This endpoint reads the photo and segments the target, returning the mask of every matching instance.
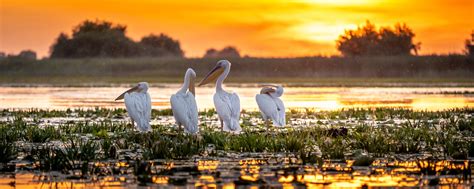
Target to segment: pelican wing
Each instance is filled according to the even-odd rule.
[[[188,92],[185,94],[173,94],[170,100],[173,113],[173,115],[178,125],[179,124],[180,124],[184,126],[185,132],[192,133],[196,133],[199,131],[198,126],[198,111],[196,102],[194,97],[192,93]]]
[[[283,103],[279,98],[273,97],[267,94],[257,94],[256,96],[256,100],[259,108],[262,114],[264,119],[272,119],[274,125],[279,126],[284,126],[285,124],[285,109]]]
[[[269,118],[273,120],[278,117],[278,109],[275,102],[274,101],[270,95],[266,94],[257,94],[256,97],[256,101],[259,108],[261,112],[264,116],[264,119],[269,119]]]
[[[240,105],[240,101],[239,96],[235,93],[233,93],[231,94],[230,95],[231,108],[232,114],[232,118],[238,121],[240,117],[240,110],[241,112]]]
[[[151,130],[150,123],[149,124],[151,117],[151,99],[148,93],[144,94],[144,93],[131,92],[133,93],[126,93],[124,97],[126,108],[129,115],[136,123],[136,126],[138,130],[143,131],[149,131]]]
[[[277,126],[285,126],[286,124],[285,106],[284,106],[283,102],[280,98],[274,97],[273,98],[273,99],[276,104],[278,112],[278,119],[274,120],[274,122],[273,124]]]
[[[239,124],[240,112],[240,100],[237,94],[233,93],[222,92],[220,93],[216,93],[214,96],[214,102],[216,109],[217,112],[219,116],[223,121],[224,122],[224,126],[223,130],[225,131],[229,131],[238,133],[242,130]]]

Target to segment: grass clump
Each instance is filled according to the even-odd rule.
[[[393,108],[377,109],[346,109],[338,111],[317,112],[312,110],[290,110],[288,116],[289,124],[294,120],[310,118],[316,124],[266,129],[261,125],[247,124],[259,112],[243,112],[243,132],[239,135],[231,134],[219,131],[215,126],[203,124],[198,135],[190,135],[179,133],[173,125],[153,125],[153,131],[148,133],[139,133],[124,119],[115,120],[127,113],[122,109],[104,109],[52,111],[52,115],[44,115],[45,117],[56,116],[87,116],[96,117],[79,121],[68,121],[53,125],[40,125],[42,117],[36,120],[28,118],[43,115],[45,110],[23,111],[3,110],[2,114],[12,116],[11,120],[0,122],[0,162],[6,163],[21,156],[36,163],[41,170],[62,170],[83,169],[87,172],[90,162],[113,159],[144,160],[167,159],[185,159],[197,156],[224,156],[230,153],[279,153],[296,155],[306,163],[315,163],[325,159],[353,159],[366,156],[370,159],[374,157],[385,157],[401,154],[410,154],[429,153],[434,157],[466,159],[474,153],[472,109],[457,109],[435,112],[417,111]],[[215,110],[211,109],[199,113],[201,121],[215,119]],[[154,116],[170,116],[168,110],[154,111]],[[393,119],[399,120],[396,124]],[[364,161],[360,164],[368,164]]]

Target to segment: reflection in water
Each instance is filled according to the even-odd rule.
[[[0,174],[0,188],[101,188],[105,187],[112,188],[172,186],[219,188],[236,188],[242,186],[254,188],[260,187],[267,187],[290,188],[306,186],[311,188],[327,187],[331,188],[350,187],[411,187],[428,186],[465,187],[472,185],[471,171],[472,161],[466,160],[410,160],[402,161],[396,160],[378,159],[369,166],[353,166],[354,160],[338,161],[325,161],[322,166],[314,165],[303,165],[296,158],[281,157],[257,158],[244,158],[239,160],[227,159],[229,158],[202,160],[175,160],[171,161],[159,160],[149,162],[149,172],[134,174],[128,171],[113,173],[108,171],[114,163],[94,163],[95,175],[89,175],[83,178],[74,178],[57,172],[37,173],[22,171],[21,167],[14,173],[8,173]],[[132,164],[124,163],[119,163],[115,166],[125,169],[137,169]]]
[[[313,108],[317,110],[334,110],[343,108],[360,107],[364,108],[373,107],[397,107],[412,108],[416,110],[436,110],[453,108],[474,107],[474,88],[447,88],[429,87],[425,88],[417,87],[353,87],[349,88],[341,87],[286,87],[283,99],[287,108]],[[89,108],[98,107],[113,108],[124,107],[123,103],[112,101],[127,87],[31,87],[0,87],[0,108],[14,108],[18,109],[31,108],[65,109],[68,108]],[[153,108],[158,109],[165,109],[170,108],[169,101],[169,97],[180,87],[179,84],[169,84],[156,87],[151,87],[149,91],[152,97]],[[254,98],[256,94],[260,91],[257,87],[247,85],[239,87],[227,87],[227,89],[236,92],[240,95],[241,105],[242,109],[256,109],[257,105]],[[215,89],[211,87],[197,88],[197,101],[199,109],[206,109],[213,108],[213,104],[212,95]]]

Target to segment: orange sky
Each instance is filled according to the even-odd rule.
[[[464,48],[464,41],[474,29],[474,0],[434,0],[426,1],[404,0],[269,0],[241,0],[237,1],[219,0],[200,1],[196,0],[40,0],[0,0],[0,51],[8,53],[17,53],[23,49],[31,49],[38,52],[40,57],[49,56],[49,48],[61,31],[70,33],[72,28],[85,19],[100,19],[128,25],[128,36],[138,41],[142,36],[152,33],[165,33],[180,41],[187,57],[202,56],[208,47],[221,48],[227,45],[234,45],[244,54],[255,56],[277,57],[292,56],[325,55],[338,54],[335,45],[335,40],[346,29],[353,29],[369,20],[379,26],[393,25],[397,22],[406,22],[416,34],[415,40],[422,42],[421,54],[462,52]]]

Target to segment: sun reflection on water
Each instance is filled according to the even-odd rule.
[[[445,88],[433,87],[286,87],[285,92],[282,98],[287,108],[313,108],[317,110],[337,110],[343,108],[351,108],[398,107],[411,108],[417,110],[436,110],[469,107],[474,107],[474,88],[450,87]],[[1,108],[12,108],[16,109],[35,108],[61,109],[72,108],[91,108],[95,107],[114,108],[123,107],[123,102],[113,100],[127,88],[121,87],[97,87],[93,88],[81,87],[70,87],[66,88],[54,87],[36,87],[32,88],[24,87],[0,87],[0,100]],[[152,87],[149,91],[152,98],[152,104],[154,109],[165,109],[170,108],[169,97],[179,88],[179,84],[166,84],[159,87]],[[243,86],[235,86],[227,87],[228,90],[237,92],[240,96],[241,106],[244,109],[255,110],[258,108],[255,100],[255,95],[260,91],[259,88],[249,85]],[[215,89],[211,87],[199,88],[196,92],[196,98],[199,109],[206,109],[213,108],[213,104],[212,95]]]
[[[398,160],[388,161],[384,159],[377,159],[370,166],[354,167],[354,160],[336,161],[328,160],[323,162],[322,166],[295,166],[291,164],[279,164],[286,161],[273,162],[258,158],[246,158],[238,161],[224,162],[217,160],[199,160],[194,163],[178,162],[179,166],[195,166],[199,173],[184,185],[200,188],[235,188],[242,185],[252,188],[257,188],[263,184],[268,187],[293,188],[303,185],[310,188],[373,187],[410,187],[429,186],[434,179],[437,185],[444,186],[469,186],[472,182],[471,178],[465,178],[466,173],[471,172],[472,161],[466,160],[414,160],[402,161]],[[46,187],[63,188],[127,188],[138,184],[135,178],[125,173],[117,175],[95,176],[85,179],[69,180],[59,174],[59,178],[55,173],[36,173],[20,171],[15,173],[5,174],[0,174],[0,188],[42,188]],[[141,186],[169,186],[174,184],[170,181],[178,175],[188,175],[176,172],[164,174],[159,171],[151,175],[149,183],[142,183]],[[229,166],[229,163],[237,165],[240,170],[237,177],[227,177],[223,178],[216,172],[236,170],[235,167],[221,167],[225,165]],[[176,165],[170,161],[158,162],[152,162],[148,164],[162,170],[171,170]],[[97,161],[94,166],[103,167],[109,164]],[[424,175],[424,170],[432,168],[433,173]],[[280,165],[278,169],[273,171],[272,165]],[[130,166],[120,162],[116,166]],[[446,171],[459,174],[447,175]],[[272,174],[264,173],[272,169]]]

